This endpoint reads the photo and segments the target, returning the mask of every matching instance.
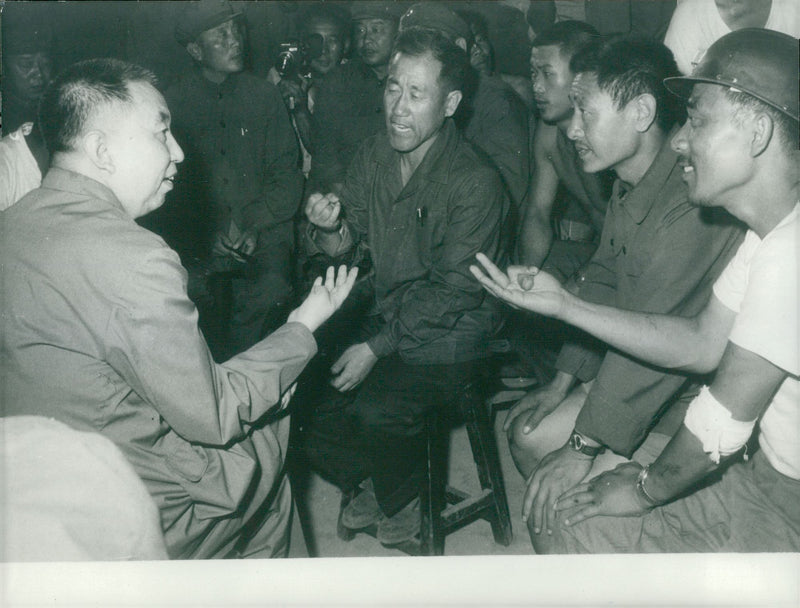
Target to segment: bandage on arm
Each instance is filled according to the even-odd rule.
[[[721,457],[729,456],[743,447],[751,435],[757,419],[746,421],[739,421],[734,419],[731,412],[715,398],[708,387],[703,387],[697,397],[693,400],[688,409],[684,421],[684,426],[701,441],[704,450],[715,464],[719,464]]]

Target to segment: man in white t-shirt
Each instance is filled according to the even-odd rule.
[[[693,66],[712,43],[727,33],[743,28],[752,27],[760,27],[785,33],[796,37],[800,36],[800,4],[795,0],[678,0],[677,6],[670,21],[664,41],[665,45],[672,50],[679,68],[682,74],[691,74]]]
[[[665,79],[666,86],[687,99],[689,120],[673,140],[673,148],[684,157],[683,170],[692,200],[701,206],[721,206],[750,227],[743,245],[715,284],[714,293],[704,310],[692,318],[637,313],[589,304],[566,292],[555,279],[533,267],[510,267],[506,275],[479,255],[488,276],[474,266],[472,271],[490,292],[515,305],[572,323],[612,345],[657,366],[715,373],[711,386],[704,388],[690,406],[680,430],[650,467],[627,462],[562,494],[554,503],[560,522],[551,534],[534,537],[536,552],[799,551],[800,543],[800,330],[798,326],[798,238],[800,232],[798,179],[798,39],[774,31],[752,28],[730,32],[712,45],[690,77]],[[758,448],[748,460],[746,446],[758,422]]]

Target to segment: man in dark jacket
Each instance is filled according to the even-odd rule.
[[[462,137],[451,120],[462,98],[461,88],[468,63],[466,54],[439,32],[412,27],[399,35],[390,61],[384,98],[387,131],[366,140],[350,165],[341,195],[312,193],[306,206],[309,246],[336,257],[359,243],[367,243],[374,265],[372,308],[331,368],[331,387],[312,418],[309,454],[339,484],[352,487],[366,477],[372,481],[342,512],[342,523],[353,530],[378,522],[378,539],[389,546],[410,539],[419,528],[418,487],[424,468],[424,418],[433,407],[452,408],[460,387],[470,380],[499,321],[499,312],[482,294],[467,272],[472,255],[486,247],[494,259],[502,257],[501,226],[509,202],[500,176]]]
[[[277,87],[266,81],[243,71],[245,46],[240,17],[227,3],[206,0],[188,5],[176,30],[176,36],[196,63],[195,68],[167,90],[165,96],[172,109],[176,136],[186,150],[186,173],[176,189],[177,196],[194,210],[195,220],[207,223],[211,234],[190,236],[182,253],[199,258],[214,272],[232,272],[232,300],[228,327],[216,358],[224,359],[249,347],[280,322],[292,293],[291,274],[294,256],[293,219],[302,197],[302,176],[298,168],[299,150],[289,117]]]

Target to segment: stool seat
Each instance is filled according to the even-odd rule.
[[[419,537],[394,546],[409,555],[443,555],[445,536],[479,519],[484,519],[490,523],[495,541],[507,547],[513,539],[508,506],[497,447],[489,416],[488,402],[481,394],[480,387],[473,382],[465,386],[458,401],[458,407],[466,428],[481,487],[479,492],[472,494],[447,485],[449,428],[444,428],[439,413],[435,410],[429,414],[427,422],[427,466],[420,493],[421,524]],[[343,494],[337,531],[340,540],[351,540],[358,531],[376,536],[377,524],[357,531],[351,530],[341,524],[341,511],[353,497],[353,493]]]

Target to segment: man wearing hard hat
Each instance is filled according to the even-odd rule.
[[[490,276],[473,266],[473,272],[491,293],[522,308],[553,316],[587,330],[609,344],[657,366],[715,373],[710,386],[704,387],[688,409],[683,425],[655,462],[647,467],[627,462],[562,494],[555,503],[559,521],[552,534],[533,537],[536,552],[684,552],[799,551],[800,545],[800,329],[798,325],[798,237],[800,233],[798,171],[798,39],[764,29],[742,29],[726,35],[712,45],[691,76],[665,79],[672,92],[687,99],[688,119],[671,144],[683,156],[682,169],[692,200],[700,206],[720,206],[750,228],[740,249],[715,284],[712,297],[702,312],[691,318],[635,313],[589,304],[563,290],[555,279],[533,267],[511,267],[505,274],[480,255],[479,260]]]

